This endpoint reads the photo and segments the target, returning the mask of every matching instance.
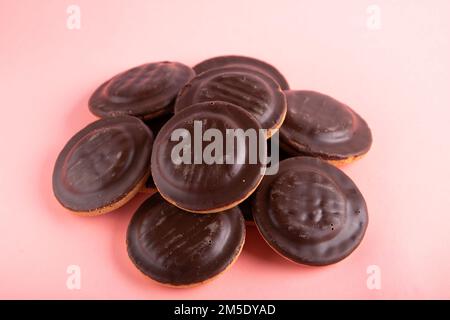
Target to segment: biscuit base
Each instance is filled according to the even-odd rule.
[[[155,188],[150,188],[146,187],[145,183],[139,191],[140,193],[149,194],[147,195],[152,195],[157,192],[159,191]]]
[[[289,157],[304,156],[318,158],[331,164],[337,167],[339,167],[344,166],[360,159],[365,156],[367,152],[345,158],[337,159],[327,159],[327,158],[320,155],[308,153],[307,151],[301,152],[297,151],[291,147],[285,144],[283,144],[282,150],[287,153]],[[282,144],[280,141],[280,148]]]
[[[282,125],[286,117],[287,113],[287,105],[286,103],[286,107],[280,118],[276,124],[271,128],[267,130],[266,139],[268,139],[272,137],[278,131]]]
[[[121,207],[130,201],[142,188],[147,180],[150,173],[147,173],[136,185],[134,188],[115,202],[106,206],[94,210],[88,211],[74,211],[67,208],[72,214],[85,217],[88,216],[90,217],[102,215],[117,209]]]
[[[341,167],[347,165],[364,157],[366,155],[364,154],[361,155],[353,156],[347,158],[336,160],[324,160],[331,164],[337,167]]]

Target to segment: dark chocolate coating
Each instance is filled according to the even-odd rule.
[[[170,114],[163,115],[153,119],[147,120],[145,121],[146,125],[150,128],[154,135],[156,137],[162,127],[173,115],[173,113],[168,113]],[[145,184],[145,189],[150,190],[150,191],[155,189],[156,187],[154,183],[152,175],[149,175],[149,176]]]
[[[281,147],[281,141],[279,141],[278,150],[278,155],[280,163],[281,161],[286,159],[292,157],[291,154],[288,153],[284,151]],[[267,153],[268,157],[271,157],[272,145],[273,142],[272,137],[268,139],[267,140]],[[278,146],[274,146],[275,148]]]
[[[226,149],[226,129],[252,129],[258,132],[261,128],[258,122],[248,113],[241,108],[232,104],[218,101],[214,102],[199,103],[174,115],[163,127],[155,140],[151,163],[152,176],[157,188],[162,195],[172,203],[187,211],[198,212],[209,212],[218,211],[226,207],[237,204],[249,196],[262,179],[261,173],[264,169],[264,165],[259,160],[254,164],[250,164],[249,157],[249,139],[240,142],[238,147],[235,139],[234,164],[208,164],[203,161],[199,164],[194,164],[194,121],[198,120],[203,122],[203,132],[210,128],[214,128],[222,132],[224,153]],[[180,142],[171,140],[171,135],[174,130],[183,128],[190,132],[191,139],[190,155],[192,164],[174,164],[171,158],[172,148]],[[202,151],[203,152],[210,142],[203,142]],[[236,163],[238,158],[244,160],[242,164]],[[261,147],[265,150],[267,145],[264,143]]]
[[[242,66],[248,68],[254,69],[258,71],[266,74],[273,78],[280,86],[284,90],[289,90],[289,84],[285,78],[276,68],[269,64],[263,61],[253,58],[244,56],[232,55],[226,56],[220,56],[211,58],[203,61],[193,67],[194,71],[199,74],[208,70],[218,68],[229,66]]]
[[[175,104],[175,114],[196,103],[208,101],[223,101],[235,104],[241,107],[252,114],[260,123],[263,129],[273,129],[280,125],[286,114],[287,106],[284,94],[277,83],[270,77],[258,71],[238,66],[232,66],[219,68],[209,70],[198,75],[182,88],[177,97]]]
[[[242,212],[247,225],[254,226],[254,220],[252,210],[252,205],[254,196],[254,192],[251,196],[241,203],[240,202],[239,206]],[[279,149],[279,160],[280,162],[285,159],[289,158],[290,156],[286,154],[283,150]],[[267,141],[267,153],[270,158],[271,152],[271,148],[272,140],[270,137]]]
[[[371,132],[366,122],[354,111],[346,105],[329,96],[313,91],[297,91],[292,90],[285,91],[288,108],[286,117],[280,129],[280,146],[287,152],[293,155],[307,155],[321,158],[327,160],[342,160],[351,157],[359,156],[364,154],[369,150],[372,143],[372,137]]]
[[[245,221],[247,225],[254,225],[254,221],[252,211],[252,202],[253,200],[251,195],[249,198],[239,204],[239,207],[243,215]]]
[[[353,181],[340,170],[334,166],[316,158],[306,157],[294,157],[281,162],[278,174],[270,176],[265,176],[255,195],[252,210],[255,222],[261,234],[272,248],[285,257],[295,262],[310,265],[327,265],[340,261],[349,255],[360,243],[364,235],[368,222],[367,208],[364,198]]]
[[[129,257],[141,272],[160,283],[175,286],[187,286],[201,283],[223,272],[238,256],[245,240],[245,226],[241,211],[236,207],[219,213],[209,214],[196,214],[184,211],[168,203],[158,194],[154,194],[143,203],[132,218],[127,231],[127,246]]]
[[[89,102],[89,107],[92,113],[100,117],[105,117],[121,115],[130,115],[148,119],[171,112],[172,104],[178,92],[195,74],[191,68],[183,64],[176,62],[166,62],[149,63],[128,70],[119,74],[102,84],[91,96]]]
[[[152,175],[150,174],[146,182],[145,181],[145,185],[144,188],[147,189],[143,191],[150,192],[151,192],[155,190],[156,188],[155,183],[154,183]]]
[[[90,124],[70,139],[57,158],[53,174],[53,188],[55,196],[64,207],[77,212],[88,212],[97,210],[111,205],[125,197],[149,172],[153,138],[153,134],[143,122],[136,117],[121,116],[102,119]]]
[[[166,123],[169,120],[173,117],[173,113],[169,113],[169,114],[162,115],[156,118],[151,119],[147,120],[144,121],[146,125],[150,128],[154,135],[156,137],[159,132],[161,129]]]

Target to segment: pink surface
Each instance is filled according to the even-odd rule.
[[[364,1],[257,1],[94,1],[0,1],[0,81],[2,110],[0,176],[0,298],[136,298],[140,299],[257,298],[265,299],[280,298],[296,299],[315,298],[450,298],[450,142],[449,138],[450,96],[450,1]],[[87,99],[99,84],[116,73],[140,63],[163,60],[176,60],[192,65],[211,56],[234,53],[254,56],[272,63],[284,73],[293,88],[319,90],[348,103],[368,121],[374,136],[373,148],[364,159],[343,169],[358,184],[368,203],[370,218],[369,228],[361,246],[347,259],[335,265],[321,268],[300,267],[284,260],[267,247],[254,229],[249,230],[244,251],[234,267],[210,284],[190,289],[172,289],[163,287],[143,277],[128,260],[125,243],[125,232],[132,213],[145,197],[141,195],[117,212],[96,218],[82,218],[73,216],[60,207],[52,195],[51,174],[57,154],[71,136],[94,118],[87,109]],[[66,26],[68,4],[78,4],[81,9],[81,30],[69,30]],[[381,10],[381,30],[372,30],[366,26],[367,6],[375,3]],[[68,265],[78,265],[81,269],[81,290],[69,290],[66,286]],[[378,265],[381,271],[381,290],[370,290],[366,284],[369,265]]]

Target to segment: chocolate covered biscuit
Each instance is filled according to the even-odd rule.
[[[282,124],[286,114],[287,109],[285,96],[277,83],[270,77],[258,71],[239,66],[232,66],[208,70],[198,75],[182,88],[177,97],[175,104],[175,114],[187,108],[196,103],[208,101],[222,101],[232,103],[243,108],[254,116],[261,125],[262,128],[267,130],[267,137],[270,137]]]
[[[232,55],[228,55],[226,56],[220,56],[211,58],[203,61],[199,63],[193,67],[194,71],[198,74],[212,69],[230,66],[240,66],[248,68],[253,69],[266,74],[275,80],[283,90],[289,90],[289,85],[287,81],[283,75],[273,66],[265,62],[258,59],[253,58],[244,56]]]
[[[252,211],[256,225],[262,236],[274,250],[289,260],[302,264],[313,265],[326,265],[338,262],[348,256],[360,243],[364,235],[368,222],[367,208],[364,198],[353,181],[338,168],[319,159],[308,157],[294,157],[281,162],[278,174],[265,177],[254,196]]]
[[[280,146],[286,152],[292,155],[302,155],[318,157],[336,164],[348,163],[368,152],[372,143],[372,135],[367,123],[353,109],[331,97],[314,91],[299,91],[291,90],[285,92],[288,106],[287,115],[280,129]]]
[[[247,198],[255,189],[263,177],[265,165],[260,161],[251,164],[250,157],[250,139],[236,140],[233,145],[235,153],[227,160],[225,150],[227,143],[228,130],[236,129],[243,130],[252,129],[256,134],[262,129],[256,119],[243,109],[230,103],[218,101],[196,104],[177,113],[162,127],[155,141],[151,162],[151,169],[154,182],[158,190],[165,199],[175,205],[187,211],[203,213],[218,212],[235,206]],[[200,146],[195,146],[194,139],[203,139],[195,129],[195,125],[203,132],[210,129],[216,130],[220,135],[219,140],[214,142],[222,144],[222,154],[218,155],[219,162],[208,163],[203,159],[212,138],[202,142]],[[182,154],[183,158],[187,158],[188,162],[175,163],[173,158],[175,147],[181,143],[185,144],[183,148],[175,152],[176,155]],[[263,135],[263,142],[260,147],[265,154],[266,143]],[[173,133],[177,130],[185,131],[176,135],[174,140]]]
[[[192,286],[203,283],[219,275],[232,265],[239,255],[245,240],[245,227],[241,212],[237,207],[219,213],[209,214],[197,214],[184,211],[165,201],[159,194],[155,194],[146,200],[135,213],[129,225],[127,233],[127,245],[129,257],[141,272],[152,279],[165,285],[180,287]]]
[[[153,135],[146,125],[139,118],[125,116],[102,119],[90,124],[70,139],[57,158],[53,173],[53,188],[55,196],[62,205],[73,212],[80,215],[96,215],[108,212],[121,206],[134,196],[146,181],[149,174],[151,153],[153,141]]]
[[[92,95],[89,100],[89,108],[92,113],[100,117],[105,117],[121,115],[130,115],[146,119],[150,119],[172,112],[173,102],[180,88],[194,76],[194,71],[189,67],[181,63],[164,61],[164,62],[149,63],[130,69],[115,76],[101,85]]]

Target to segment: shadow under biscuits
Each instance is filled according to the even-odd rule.
[[[279,254],[268,245],[259,232],[256,226],[254,227],[248,227],[246,241],[243,252],[252,259],[256,260],[257,262],[275,270],[279,270],[282,269],[285,271],[294,272],[298,272],[299,276],[309,272],[319,272],[329,266],[316,267],[295,263],[285,258]]]
[[[282,263],[289,264],[289,262],[275,252],[265,241],[259,233],[256,227],[247,227],[246,243],[245,243],[243,251],[246,254],[257,260],[261,263],[268,264],[273,264],[279,267]]]

